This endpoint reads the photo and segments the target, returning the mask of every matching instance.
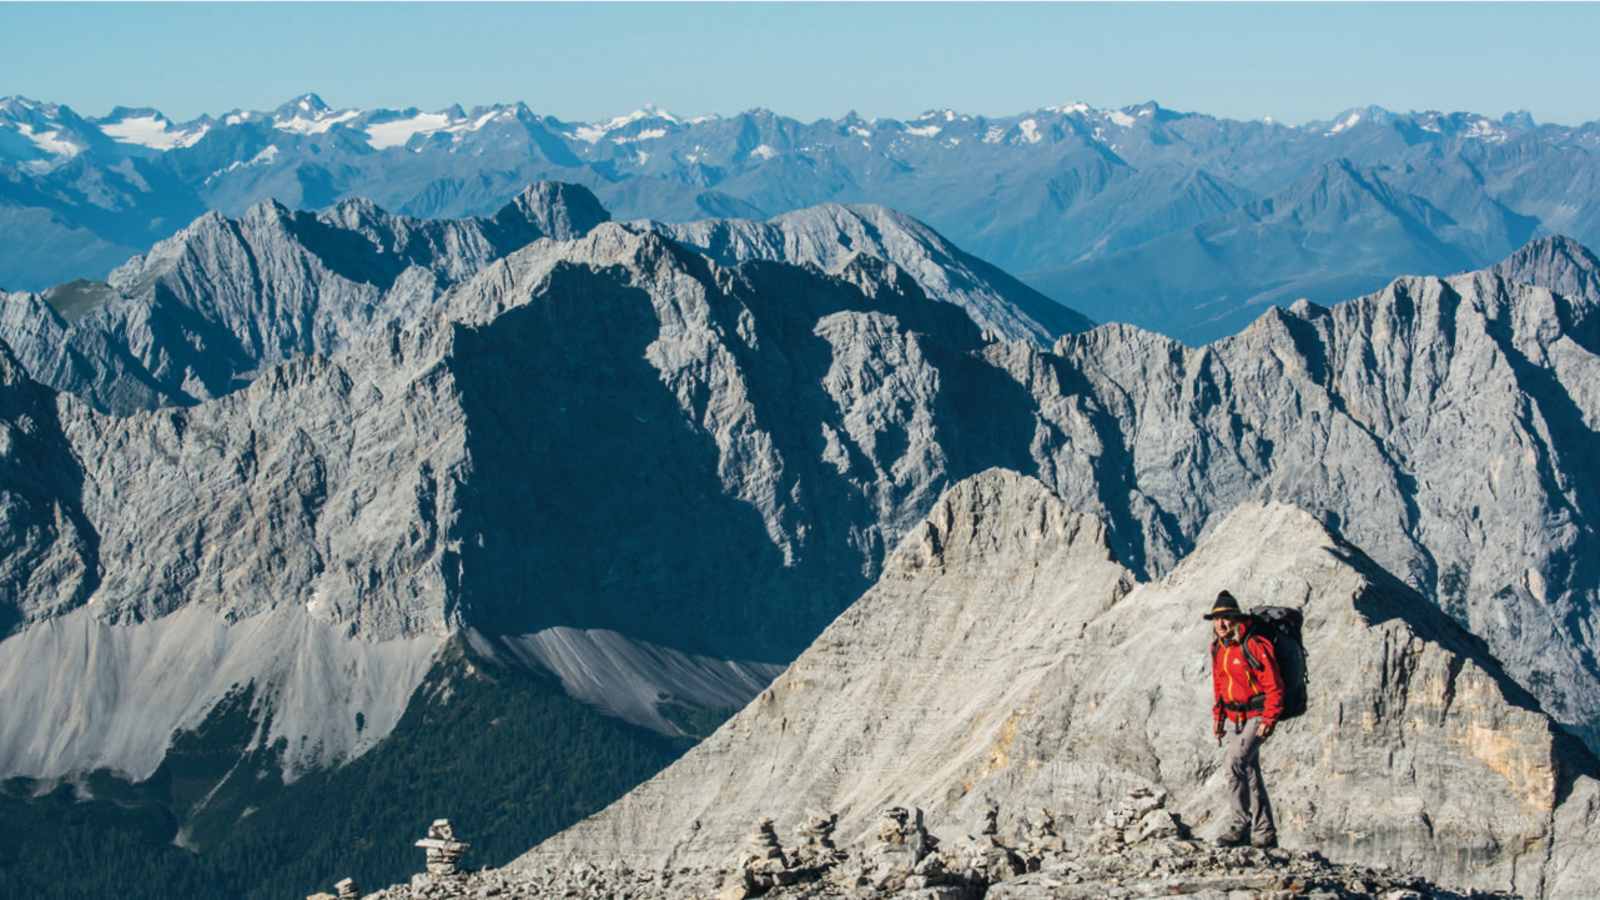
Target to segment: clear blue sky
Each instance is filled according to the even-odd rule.
[[[760,106],[806,120],[845,113],[906,118],[933,107],[998,116],[1076,100],[1107,108],[1154,99],[1171,108],[1297,123],[1371,103],[1402,111],[1429,108],[1489,113],[1528,108],[1538,120],[1571,124],[1600,118],[1600,4],[929,4],[242,4],[0,4],[0,92],[65,103],[86,115],[102,115],[114,105],[152,105],[178,119],[240,107],[263,110],[310,89],[335,106],[439,107],[523,100],[537,111],[579,121],[610,117],[651,101],[678,114],[729,113]]]

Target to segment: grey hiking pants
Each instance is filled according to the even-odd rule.
[[[1259,750],[1262,742],[1257,736],[1260,718],[1249,718],[1241,729],[1230,722],[1225,740],[1226,754],[1224,761],[1231,815],[1229,830],[1237,835],[1250,834],[1256,841],[1276,839],[1276,829],[1271,807],[1260,769]]]

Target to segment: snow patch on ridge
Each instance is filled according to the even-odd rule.
[[[274,121],[274,127],[278,129],[303,134],[324,134],[336,125],[354,118],[360,114],[360,110],[351,109],[345,111],[320,115],[309,118],[297,116],[291,119],[279,119]],[[302,100],[300,104],[302,109],[309,109],[307,102]]]
[[[127,118],[120,121],[101,125],[100,130],[118,142],[138,145],[164,151],[178,147],[190,147],[210,131],[210,125],[202,125],[195,129],[187,131],[172,129],[170,120],[154,115]]]
[[[457,119],[446,113],[419,113],[407,118],[369,124],[366,128],[369,146],[379,150],[405,146],[411,138],[419,134],[450,133],[459,141],[462,134],[480,130],[496,119],[504,117],[516,117],[513,109],[492,109],[472,119],[463,118]]]
[[[81,152],[83,148],[63,138],[61,130],[36,130],[26,123],[16,121],[15,125],[23,135],[42,151],[55,156],[72,157]]]
[[[1331,137],[1353,127],[1361,121],[1361,117],[1360,113],[1351,113],[1348,117],[1333,126],[1325,135]]]
[[[1503,143],[1508,139],[1508,135],[1505,131],[1494,126],[1488,120],[1480,118],[1474,121],[1469,129],[1463,133],[1463,138],[1481,140],[1492,143]]]
[[[645,129],[634,136],[623,136],[612,139],[615,144],[623,144],[647,140],[659,139],[667,135],[666,129],[661,128]]]
[[[645,118],[657,118],[677,125],[678,121],[670,112],[646,107],[612,119],[605,123],[581,125],[566,136],[593,144],[603,139],[611,132]]]
[[[448,127],[450,123],[449,117],[442,113],[420,113],[412,117],[368,125],[366,131],[368,135],[368,144],[376,150],[405,146],[414,135],[432,133]]]
[[[218,177],[245,167],[271,164],[279,154],[279,149],[274,145],[268,145],[248,161],[234,161],[226,167],[214,171],[207,176],[204,183],[209,184]]]

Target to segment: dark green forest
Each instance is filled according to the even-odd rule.
[[[135,786],[103,774],[35,796],[39,787],[21,778],[0,785],[0,896],[40,898],[298,898],[352,875],[365,891],[405,880],[422,869],[423,853],[412,846],[434,818],[449,818],[472,848],[466,860],[473,867],[504,864],[539,841],[593,812],[670,763],[689,746],[607,716],[568,697],[553,678],[484,664],[455,644],[437,662],[392,734],[369,752],[343,766],[281,785],[277,774],[282,745],[242,754],[255,730],[249,686],[238,688],[197,730],[177,736],[159,772]],[[698,712],[696,724],[714,728],[718,718]],[[173,842],[184,827],[182,848]]]

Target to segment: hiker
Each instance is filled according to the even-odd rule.
[[[1257,848],[1277,847],[1276,828],[1259,761],[1260,745],[1269,738],[1284,712],[1284,687],[1273,642],[1251,630],[1252,618],[1241,611],[1236,599],[1225,589],[1218,594],[1211,611],[1202,617],[1213,622],[1212,660],[1214,734],[1220,746],[1226,742],[1226,765],[1231,817],[1228,830],[1216,840],[1220,846],[1239,846],[1248,842]]]

